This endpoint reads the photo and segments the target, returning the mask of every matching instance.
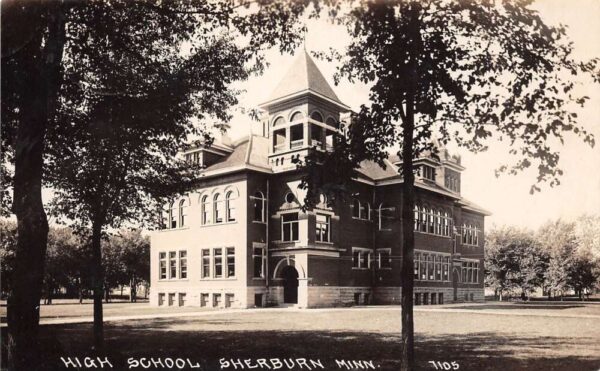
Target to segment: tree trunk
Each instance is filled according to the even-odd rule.
[[[92,224],[92,252],[91,275],[93,294],[93,306],[94,318],[93,327],[94,345],[97,350],[103,349],[104,342],[103,333],[103,301],[104,285],[102,261],[101,241],[102,235],[102,227],[103,223],[100,221],[94,221]]]
[[[403,192],[402,203],[402,266],[401,270],[402,286],[401,300],[402,316],[402,370],[414,370],[414,334],[413,311],[414,265],[414,202],[415,197],[414,193],[413,152],[413,138],[414,122],[408,122],[404,127],[404,139],[402,149],[402,165],[403,179],[402,188]]]
[[[16,135],[13,210],[16,215],[18,233],[15,257],[12,289],[8,298],[7,319],[8,329],[7,350],[9,370],[29,370],[38,369],[40,358],[38,344],[39,310],[43,281],[44,264],[48,237],[48,224],[42,201],[42,182],[44,145],[46,129],[54,115],[60,81],[60,67],[62,60],[65,28],[63,14],[58,2],[39,3],[29,2],[6,2],[2,4],[3,20],[12,16],[22,17],[26,15],[26,21],[41,26],[28,35],[22,35],[23,39],[31,38],[26,44],[12,55],[2,57],[13,58],[25,72],[21,81],[22,91],[19,91],[19,122]],[[48,34],[43,44],[42,35],[47,26]],[[2,44],[6,42],[3,28]],[[41,17],[45,13],[46,18]]]
[[[137,290],[137,282],[134,275],[130,281],[130,302],[136,302]]]
[[[414,207],[415,203],[414,182],[414,168],[413,164],[414,148],[415,110],[414,112],[415,98],[418,78],[416,56],[419,52],[420,44],[419,15],[420,11],[418,3],[412,2],[410,11],[409,32],[411,40],[411,51],[412,56],[409,62],[410,66],[408,80],[408,86],[406,98],[406,112],[402,122],[402,174],[403,178],[402,189],[402,209],[401,213],[402,219],[402,260],[401,275],[402,345],[402,355],[401,371],[407,371],[415,370],[414,347],[413,297],[414,287]]]

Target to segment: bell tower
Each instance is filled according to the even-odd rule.
[[[297,168],[292,159],[305,157],[311,150],[318,150],[325,151],[333,145],[334,133],[339,130],[341,123],[348,124],[350,108],[341,102],[318,68],[313,60],[306,51],[302,50],[296,58],[284,77],[275,89],[268,100],[259,106],[265,113],[262,120],[264,129],[270,141],[269,156],[269,162],[276,173]]]

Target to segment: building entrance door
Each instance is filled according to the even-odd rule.
[[[456,301],[458,300],[458,292],[459,274],[457,268],[453,269],[453,283],[452,281],[453,287],[453,300]]]
[[[298,279],[299,275],[297,270],[292,266],[286,266],[282,272],[282,276],[284,280],[284,303],[289,303],[298,304],[298,286],[299,284]]]

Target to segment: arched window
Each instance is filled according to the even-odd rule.
[[[235,209],[235,203],[233,197],[234,197],[234,193],[233,191],[229,191],[226,195],[226,206],[227,218],[227,222],[233,222],[236,220]]]
[[[323,116],[318,112],[316,111],[312,113],[310,117],[314,120],[319,122],[323,122]]]
[[[290,120],[291,122],[295,121],[300,120],[305,117],[303,113],[298,111],[299,112],[296,112],[292,115]]]
[[[360,211],[361,205],[359,200],[355,198],[353,201],[352,210],[352,216],[355,218],[360,218]]]
[[[434,222],[433,213],[432,209],[428,208],[425,209],[426,219],[426,231],[424,231],[428,233],[432,233],[434,232],[433,228]]]
[[[175,203],[176,202],[172,202],[169,207],[169,228],[177,228],[177,207]]]
[[[450,236],[450,220],[448,212],[444,212],[442,218],[442,224],[443,222],[442,229],[442,234],[445,236]]]
[[[179,203],[179,226],[181,227],[185,226],[186,212],[186,210],[185,199],[182,199]]]
[[[437,210],[435,210],[435,234],[441,235],[442,233],[442,223],[441,219],[442,219],[441,215],[441,211]]]
[[[273,126],[277,126],[282,125],[285,123],[285,119],[283,117],[279,117],[273,122]]]
[[[163,205],[163,207],[159,210],[160,214],[160,228],[161,230],[168,229],[169,225],[168,226],[169,220],[169,205]]]
[[[326,120],[326,124],[333,127],[337,128],[338,126],[338,124],[336,120],[331,117],[330,117]]]
[[[213,200],[213,222],[216,223],[223,223],[224,212],[223,208],[224,204],[220,194],[218,193],[214,195]]]
[[[420,231],[422,232],[426,232],[427,230],[427,217],[426,208],[422,207],[419,207],[420,221]]]
[[[254,221],[262,222],[266,222],[266,200],[262,192],[259,191],[255,193],[254,198]]]
[[[201,221],[202,225],[205,225],[210,223],[209,217],[210,213],[209,202],[208,195],[204,195],[201,199]]]
[[[365,208],[365,212],[362,216],[363,219],[371,220],[371,207],[370,203],[367,202]]]
[[[414,229],[415,231],[419,231],[420,221],[420,215],[419,208],[416,204],[414,207]],[[380,206],[380,211],[381,209],[381,204]],[[380,214],[381,216],[381,211]],[[380,224],[381,226],[381,221]]]

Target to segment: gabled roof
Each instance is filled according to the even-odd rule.
[[[272,102],[281,100],[285,98],[294,96],[300,93],[313,93],[348,108],[339,99],[315,63],[306,50],[302,50],[297,57],[283,78],[272,93],[267,101],[260,106],[265,106]]]
[[[222,160],[210,166],[203,170],[203,176],[210,177],[239,171],[250,170],[266,173],[273,173],[270,165],[268,161],[269,139],[261,136],[250,135],[233,143],[231,147],[233,150],[230,154],[225,156]],[[390,159],[385,160],[385,169],[372,161],[362,161],[358,170],[359,175],[359,179],[373,185],[400,184],[404,181],[398,171],[398,165],[392,162],[398,158],[390,155]],[[485,215],[492,215],[489,211],[457,194],[451,192],[439,185],[433,182],[425,182],[421,180],[415,179],[415,187],[445,195],[452,198],[467,210]]]
[[[225,172],[236,171],[244,169],[251,169],[259,171],[271,173],[272,171],[269,165],[267,157],[269,143],[267,138],[252,135],[232,143],[233,151],[221,161],[217,162],[203,170],[204,176],[208,176],[220,174]]]

